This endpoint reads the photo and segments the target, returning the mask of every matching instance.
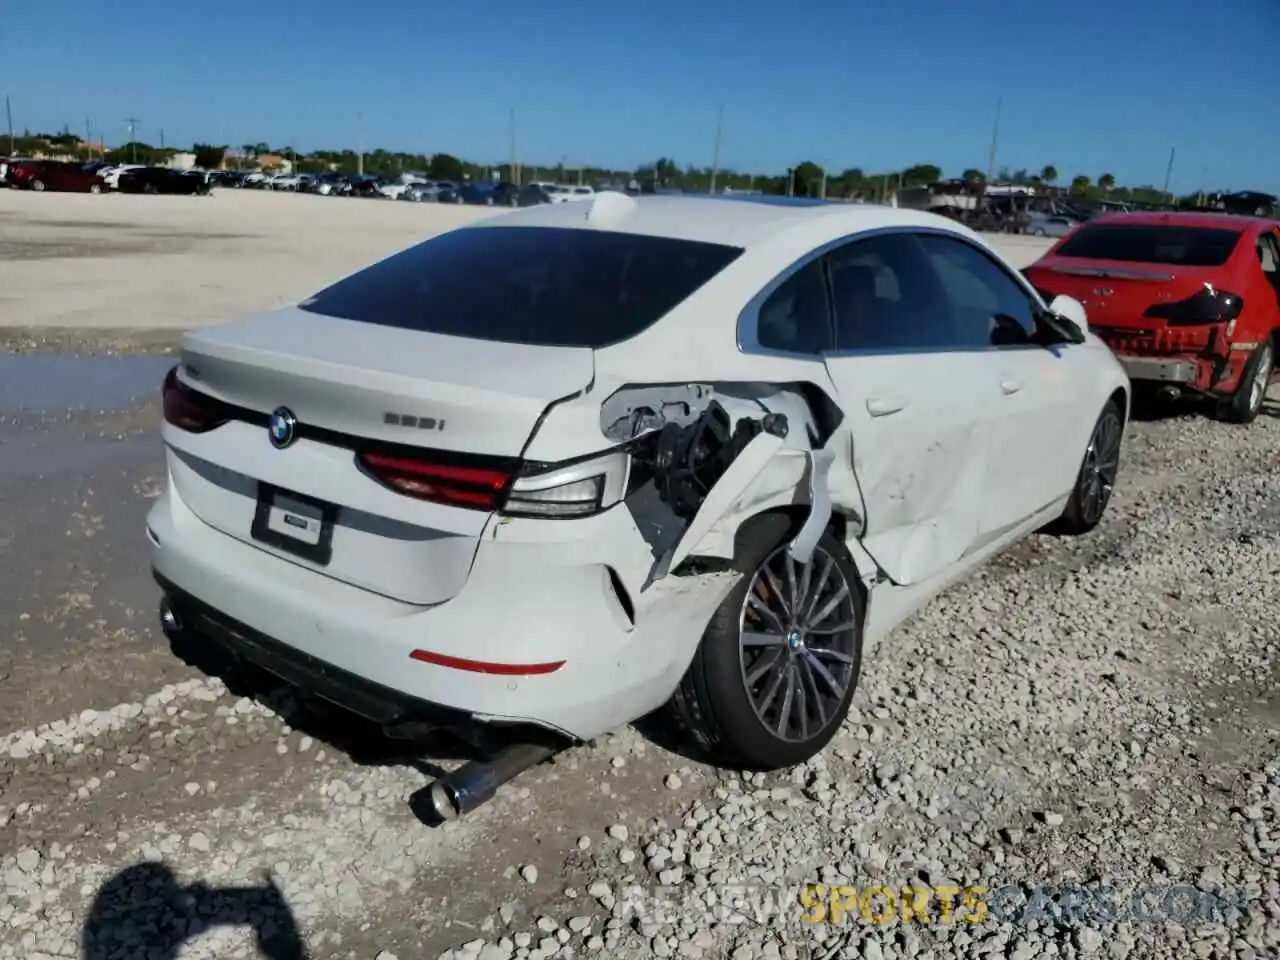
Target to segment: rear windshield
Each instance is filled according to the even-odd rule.
[[[1078,258],[1203,267],[1221,266],[1227,261],[1242,235],[1239,231],[1223,228],[1195,227],[1172,225],[1130,224],[1099,224],[1085,226],[1066,241],[1058,251],[1058,255]]]
[[[637,335],[695,292],[743,252],[739,247],[590,229],[531,227],[472,227],[444,233],[371,266],[331,286],[299,305],[303,310],[342,319],[441,334],[525,344],[600,348]]]

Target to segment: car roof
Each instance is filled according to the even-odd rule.
[[[852,204],[778,197],[746,196],[649,195],[637,197],[605,191],[597,192],[593,200],[570,205],[553,204],[521,209],[473,224],[467,229],[500,226],[539,226],[605,230],[721,244],[750,248],[794,231],[804,232],[806,240],[814,246],[854,233],[890,227],[926,227],[971,236],[973,231],[942,216],[921,211],[866,204]],[[602,212],[598,220],[589,219],[598,205]]]
[[[1233,214],[1196,211],[1137,211],[1105,214],[1093,218],[1088,223],[1114,225],[1122,224],[1145,225],[1158,225],[1228,229],[1244,232],[1256,232],[1271,222],[1255,217]]]

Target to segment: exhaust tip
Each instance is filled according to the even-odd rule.
[[[180,635],[184,632],[184,622],[167,597],[161,601],[159,615],[161,628],[166,635],[172,637]]]
[[[452,821],[458,819],[461,813],[455,791],[445,783],[437,781],[429,787],[429,797],[432,810],[442,821]]]

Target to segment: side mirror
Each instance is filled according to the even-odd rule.
[[[1087,317],[1084,305],[1074,298],[1060,294],[1054,298],[1047,310],[1039,319],[1040,323],[1061,341],[1077,344],[1084,343],[1086,339]]]

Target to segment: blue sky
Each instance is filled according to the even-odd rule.
[[[86,119],[113,144],[126,138],[125,117],[139,117],[139,139],[169,144],[266,142],[315,148],[363,145],[420,152],[447,152],[482,162],[503,162],[510,156],[509,111],[514,107],[520,161],[632,167],[662,155],[702,166],[711,163],[717,109],[724,103],[723,166],[772,173],[806,158],[835,170],[857,165],[870,172],[932,161],[954,176],[967,166],[985,169],[997,96],[1004,100],[997,166],[1057,167],[1062,177],[1113,173],[1121,183],[1163,183],[1171,147],[1177,149],[1171,189],[1250,188],[1280,193],[1280,0],[1080,0],[1070,3],[1014,0],[824,0],[787,4],[758,0],[645,0],[632,4],[503,0],[443,7],[397,0],[278,0],[259,4],[60,0],[10,4],[0,30],[1,91],[11,96],[16,129],[83,128]]]

